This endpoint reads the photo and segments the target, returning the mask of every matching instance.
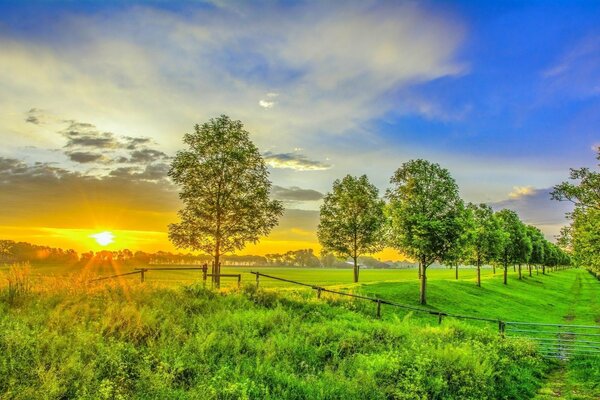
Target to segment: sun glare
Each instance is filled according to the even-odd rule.
[[[94,238],[99,245],[101,246],[105,246],[111,243],[113,243],[115,236],[110,232],[106,231],[95,234],[89,236],[93,238]]]

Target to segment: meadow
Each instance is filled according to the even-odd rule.
[[[0,293],[0,399],[48,398],[117,399],[239,399],[285,398],[376,399],[503,399],[552,398],[591,399],[600,398],[600,362],[596,359],[576,359],[565,365],[542,358],[528,340],[502,339],[494,326],[445,319],[441,325],[431,316],[384,306],[381,320],[375,319],[374,304],[325,294],[318,300],[313,290],[261,278],[259,291],[249,268],[225,267],[223,273],[244,273],[241,290],[232,281],[219,291],[201,287],[200,272],[150,272],[142,285],[137,276],[89,285],[74,271],[58,266],[30,269],[30,289],[9,301],[5,287]],[[600,320],[600,283],[584,270],[573,269],[518,279],[511,271],[507,288],[502,284],[500,270],[495,276],[485,268],[481,288],[475,287],[475,270],[464,267],[455,281],[453,269],[429,269],[429,309],[511,320],[597,324]],[[352,271],[264,267],[252,269],[284,278],[375,296],[410,305],[418,305],[418,283],[416,270],[362,270],[360,284],[352,284]],[[110,274],[110,268],[92,273]]]

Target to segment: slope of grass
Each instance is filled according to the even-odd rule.
[[[9,303],[4,292],[0,295],[0,399],[73,399],[239,399],[456,399],[531,398],[540,384],[547,366],[535,353],[531,344],[522,341],[508,342],[487,331],[452,322],[439,327],[425,327],[397,318],[380,322],[361,312],[359,303],[330,299],[317,300],[305,292],[256,291],[251,285],[240,292],[219,293],[192,286],[173,288],[156,287],[151,284],[122,285],[118,283],[90,287],[71,283],[63,279],[23,294]]]
[[[477,287],[471,279],[453,280],[428,280],[428,308],[452,313],[472,315],[509,321],[521,321],[549,323],[569,323],[587,325],[595,325],[600,323],[600,283],[584,270],[578,269],[571,269],[544,275],[540,274],[518,280],[517,275],[511,272],[508,285],[503,285],[501,273],[483,280],[482,287]],[[412,282],[379,282],[360,285],[360,292],[410,305],[418,305],[419,286]]]

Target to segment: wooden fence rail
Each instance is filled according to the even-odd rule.
[[[237,278],[237,284],[239,288],[241,285],[241,278],[242,274],[220,274],[208,273],[208,267],[206,264],[201,267],[153,267],[135,268],[134,271],[130,272],[103,277],[96,278],[89,281],[90,282],[94,282],[106,280],[136,274],[140,274],[140,282],[143,283],[145,282],[145,276],[147,272],[152,271],[175,271],[198,270],[202,271],[202,276],[203,284],[206,285],[207,277],[232,277]]]
[[[426,313],[438,317],[438,322],[441,323],[444,317],[450,317],[459,319],[472,320],[497,323],[502,334],[504,327],[504,322],[500,320],[496,319],[468,316],[437,311],[398,303],[383,299],[334,290],[319,286],[304,283],[257,272],[251,271],[250,273],[255,275],[257,288],[259,287],[259,277],[263,277],[307,287],[317,291],[317,297],[320,298],[322,292],[330,293],[342,296],[346,296],[363,300],[370,301],[377,304],[377,318],[381,318],[381,305],[386,305],[418,312]]]

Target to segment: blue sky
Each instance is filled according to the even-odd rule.
[[[224,113],[243,121],[271,167],[271,176],[288,209],[304,210],[308,213],[290,213],[272,239],[304,246],[314,241],[313,228],[320,195],[328,191],[335,178],[366,173],[383,193],[393,171],[410,158],[426,158],[450,169],[466,200],[516,208],[526,222],[537,224],[551,238],[564,222],[565,205],[548,200],[549,187],[567,178],[569,167],[595,166],[595,148],[600,141],[600,2],[555,1],[364,2],[184,2],[0,1],[0,141],[0,159],[13,160],[4,182],[14,182],[15,159],[31,171],[37,162],[83,180],[96,179],[109,187],[116,178],[167,189],[163,174],[169,158],[181,147],[181,136],[195,124]],[[84,229],[80,226],[47,221],[33,209],[17,211],[55,229]],[[119,226],[114,229],[162,231],[176,200],[155,223],[143,227]],[[126,151],[127,138],[149,138],[134,156]],[[133,194],[122,205],[135,203],[151,212],[155,204]],[[86,145],[76,145],[69,133],[76,129],[89,140]],[[33,194],[38,180],[22,182]],[[13,235],[16,221],[1,223]],[[93,148],[99,137],[111,145]],[[0,198],[0,202],[14,204],[14,200]]]

